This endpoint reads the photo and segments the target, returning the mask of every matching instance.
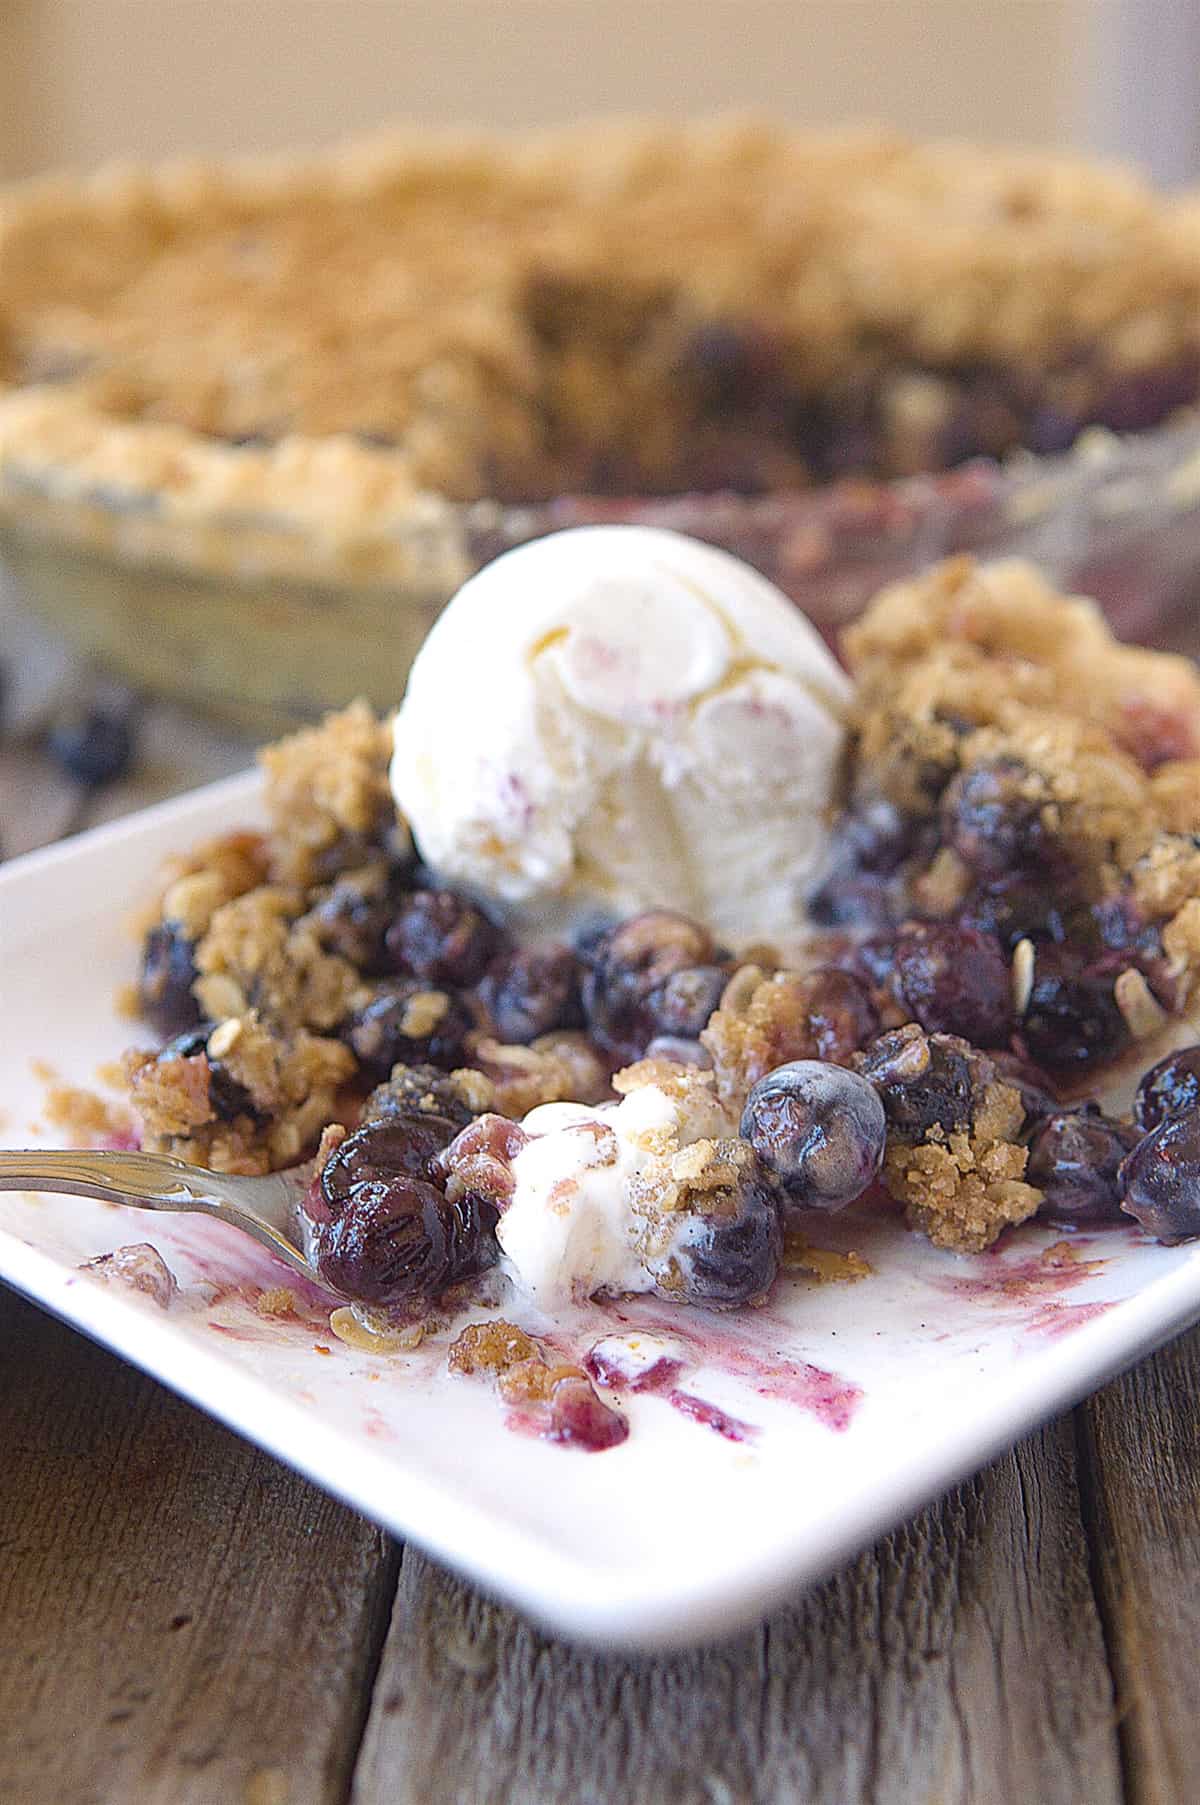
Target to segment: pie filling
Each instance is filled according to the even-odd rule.
[[[795,944],[730,948],[699,922],[667,908],[589,924],[569,943],[523,935],[423,866],[389,788],[392,729],[359,703],[262,753],[270,827],[202,844],[166,869],[143,941],[137,1005],[161,1046],[125,1056],[126,1079],[144,1147],[230,1172],[265,1172],[317,1154],[307,1211],[316,1264],[331,1286],[395,1333],[488,1289],[499,1266],[546,1312],[573,1298],[641,1291],[723,1310],[763,1300],[780,1272],[786,1236],[866,1194],[886,1199],[937,1246],[970,1254],[1035,1215],[1070,1225],[1123,1222],[1170,1241],[1200,1232],[1200,1031],[1193,1023],[1200,972],[1200,680],[1188,661],[1116,643],[1091,604],[1055,594],[1029,565],[957,560],[882,593],[844,642],[854,688],[846,766],[825,865],[797,899]],[[500,1343],[461,1346],[460,1362],[522,1372],[509,1386],[589,1413],[586,1377],[545,1364],[500,1324]]]

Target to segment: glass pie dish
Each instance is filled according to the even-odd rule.
[[[196,525],[164,514],[158,493],[101,489],[65,496],[9,467],[0,491],[0,551],[29,606],[91,657],[143,687],[252,724],[283,726],[362,694],[380,708],[394,705],[415,652],[449,596],[473,571],[512,545],[585,522],[629,521],[675,528],[735,552],[774,579],[832,639],[879,588],[954,552],[1032,557],[1059,585],[1096,597],[1123,638],[1187,645],[1190,611],[1200,577],[1200,426],[1188,419],[1130,439],[1095,430],[1059,456],[974,461],[946,473],[886,481],[843,480],[814,489],[761,496],[690,494],[657,499],[571,496],[525,505],[436,503],[426,515],[331,545],[285,515],[227,514]]]

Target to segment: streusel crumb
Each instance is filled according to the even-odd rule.
[[[684,1064],[660,1057],[646,1058],[618,1071],[612,1078],[612,1087],[621,1097],[649,1083],[664,1092],[675,1103],[681,1141],[718,1139],[731,1133],[737,1124],[717,1097],[717,1077],[714,1071]]]
[[[273,877],[287,884],[306,884],[362,860],[353,855],[380,833],[382,825],[397,825],[388,779],[391,744],[390,728],[364,701],[358,701],[314,727],[304,729],[262,750],[259,757],[266,779],[265,799],[272,825],[270,856]]]
[[[492,1088],[488,1109],[505,1116],[519,1118],[541,1104],[558,1101],[597,1102],[608,1092],[607,1072],[582,1034],[562,1033],[540,1037],[527,1046],[503,1045],[485,1036],[474,1037],[469,1049],[474,1072]]]
[[[469,1375],[481,1372],[498,1373],[516,1365],[541,1359],[540,1343],[518,1327],[502,1318],[466,1325],[448,1351],[448,1367],[451,1372]]]
[[[343,544],[365,520],[386,524],[438,496],[513,500],[608,487],[621,494],[792,487],[842,471],[904,473],[1029,445],[1061,449],[1089,422],[1152,424],[1196,398],[1200,264],[1191,205],[1158,197],[1129,174],[1084,161],[954,145],[914,145],[887,133],[788,133],[742,120],[676,127],[610,124],[520,140],[401,136],[281,170],[124,171],[116,181],[50,184],[11,198],[0,226],[1,383],[14,391],[0,417],[14,460],[75,464],[97,488],[148,489],[185,512],[235,510],[241,518],[315,514]]]
[[[177,921],[187,939],[196,940],[205,930],[218,907],[267,881],[268,855],[266,836],[254,831],[236,831],[201,843],[185,853],[169,856],[160,869],[157,883],[143,910],[139,910],[130,925],[139,936],[160,919]]]
[[[766,978],[758,967],[746,966],[735,973],[699,1039],[712,1058],[718,1099],[727,1110],[739,1113],[752,1086],[775,1067],[796,1059],[823,1059],[844,1064],[875,1028],[857,984],[846,973],[821,969],[805,972],[779,971]]]
[[[1023,1180],[1029,1154],[1024,1143],[1026,1113],[1020,1089],[1002,1078],[992,1057],[953,1035],[929,1033],[912,1023],[877,1038],[855,1061],[858,1070],[876,1086],[889,1127],[882,1176],[885,1186],[905,1207],[909,1225],[924,1232],[935,1245],[961,1252],[980,1251],[1006,1226],[1034,1215],[1043,1193]]]
[[[73,1146],[102,1146],[128,1142],[133,1124],[131,1114],[126,1106],[87,1088],[57,1084],[49,1087],[43,1102],[43,1114],[48,1124],[64,1133]]]
[[[361,976],[348,961],[324,950],[316,923],[303,915],[304,893],[291,887],[263,885],[218,908],[194,953],[199,976],[193,989],[207,1017],[216,1021],[254,1007],[280,1026],[330,1030],[366,999],[367,992]]]
[[[914,1145],[897,1136],[889,1136],[883,1176],[889,1191],[906,1206],[908,1225],[925,1233],[934,1245],[959,1252],[978,1252],[991,1244],[1002,1229],[1032,1217],[1041,1202],[1042,1192],[1022,1180],[1029,1156],[1020,1138],[1025,1116],[1017,1089],[995,1080],[988,1085],[970,1126],[948,1132],[935,1125],[925,1140]]]

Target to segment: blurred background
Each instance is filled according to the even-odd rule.
[[[1069,145],[1132,156],[1166,182],[1200,173],[1200,7],[1195,0],[701,0],[224,0],[0,0],[0,174],[19,174],[60,163],[89,163],[110,156],[262,149],[324,140],[394,119],[517,126],[560,121],[583,113],[650,112],[671,116],[745,105],[811,124],[863,117],[917,131],[1010,143]]]

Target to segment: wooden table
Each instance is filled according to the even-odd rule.
[[[102,1351],[5,1291],[0,1300],[0,1796],[3,1805],[473,1805],[916,1805],[1169,1805],[1200,1801],[1200,1332],[1189,1335],[1022,1445],[753,1632],[718,1646],[658,1659],[595,1654],[545,1636]],[[87,798],[23,743],[0,745],[0,830],[11,853],[245,763],[248,750],[164,709],[144,718],[137,777]]]

